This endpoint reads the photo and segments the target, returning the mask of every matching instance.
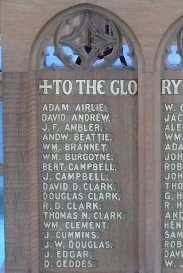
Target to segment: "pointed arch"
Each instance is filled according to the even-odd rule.
[[[90,4],[79,4],[64,10],[60,12],[48,21],[41,29],[37,35],[33,43],[30,54],[30,59],[29,67],[32,72],[33,70],[32,77],[34,80],[30,94],[32,101],[29,99],[30,106],[29,110],[30,114],[34,111],[35,115],[30,117],[31,123],[35,134],[29,143],[31,148],[34,147],[34,151],[30,148],[31,160],[30,164],[38,165],[37,153],[38,147],[38,142],[35,146],[35,135],[39,134],[38,129],[35,129],[37,125],[38,114],[35,106],[37,102],[36,91],[39,78],[44,79],[55,77],[60,79],[60,76],[68,79],[68,71],[62,71],[62,73],[48,70],[40,70],[39,63],[42,57],[42,50],[49,40],[54,36],[58,29],[62,20],[71,14],[80,12],[83,10],[88,10],[94,13],[101,14],[113,22],[133,47],[137,62],[135,73],[130,71],[117,71],[117,74],[110,73],[106,70],[101,73],[95,73],[91,74],[87,71],[82,71],[82,79],[88,79],[89,74],[96,79],[108,79],[106,80],[115,79],[138,79],[138,86],[141,94],[138,96],[134,96],[133,101],[134,102],[129,104],[134,106],[128,113],[135,113],[129,115],[134,118],[133,120],[134,126],[128,128],[133,128],[133,133],[128,133],[135,138],[133,142],[134,147],[133,152],[136,156],[132,157],[135,162],[134,164],[129,164],[129,166],[135,165],[133,172],[136,172],[135,178],[138,176],[138,182],[134,186],[140,194],[135,196],[138,205],[133,209],[138,211],[135,215],[140,215],[139,219],[135,218],[135,225],[133,225],[133,233],[135,234],[134,238],[130,237],[133,242],[130,247],[134,246],[133,250],[130,254],[135,255],[134,268],[144,267],[144,256],[142,253],[144,250],[144,191],[143,158],[143,154],[138,153],[142,148],[143,139],[144,133],[143,124],[139,125],[138,121],[144,110],[144,106],[138,101],[141,101],[144,93],[144,89],[142,77],[142,72],[144,69],[144,59],[141,48],[136,36],[127,24],[120,18],[104,8]],[[37,194],[38,177],[32,176],[30,179],[33,186],[31,188],[31,195],[36,196],[37,200],[34,204],[38,203],[38,192]],[[39,213],[35,215],[31,215],[35,222],[31,221],[33,233],[38,232]],[[32,259],[33,268],[39,268],[39,259],[33,256]],[[75,74],[76,71],[70,70],[70,77],[80,79],[81,77],[81,73]],[[36,247],[36,251],[39,252],[39,243],[34,241],[33,237],[31,241],[32,245],[32,249]],[[124,109],[121,104],[119,108],[115,106],[115,111],[119,110],[120,107]],[[139,242],[141,242],[141,251],[139,251]],[[130,177],[132,177],[132,170],[130,173]],[[141,138],[137,138],[140,134]],[[133,193],[130,198],[134,195],[134,191]]]
[[[155,154],[156,161],[155,166],[155,185],[156,207],[156,222],[158,223],[157,238],[157,243],[159,237],[159,242],[156,247],[156,251],[161,259],[159,263],[159,271],[167,272],[171,269],[177,273],[180,269],[180,261],[172,258],[171,264],[168,264],[165,253],[167,249],[169,250],[165,244],[166,238],[166,233],[168,228],[166,225],[166,213],[169,213],[169,209],[166,205],[166,201],[167,192],[171,192],[170,196],[172,209],[171,212],[176,211],[175,205],[176,201],[176,190],[172,188],[166,188],[165,184],[167,181],[165,178],[167,174],[166,172],[167,156],[168,152],[170,157],[172,152],[166,149],[166,145],[171,145],[172,140],[167,137],[169,133],[167,127],[174,123],[175,127],[177,123],[176,119],[171,121],[165,118],[169,115],[176,116],[179,112],[179,106],[183,101],[183,96],[175,96],[172,91],[172,87],[170,87],[170,92],[164,93],[162,91],[162,84],[164,81],[169,82],[172,78],[176,84],[177,80],[182,78],[182,64],[178,65],[175,67],[168,66],[165,59],[169,54],[170,45],[174,45],[180,37],[183,26],[183,16],[181,16],[166,29],[159,43],[154,61],[154,72],[156,80],[154,84],[155,98],[156,103],[155,112],[155,125],[156,131]],[[173,181],[170,176],[169,181],[170,186]],[[176,169],[175,173],[179,171]],[[170,106],[171,104],[171,108],[167,108]],[[176,143],[176,139],[173,141]],[[173,220],[171,217],[169,220]]]
[[[171,40],[172,39],[177,36],[178,32],[180,31],[183,26],[183,16],[181,16],[174,22],[170,25],[164,33],[159,43],[156,53],[154,61],[154,70],[157,71],[162,71],[164,63],[163,59],[167,48],[168,44]]]
[[[35,39],[31,48],[30,56],[29,61],[29,66],[31,70],[35,70],[39,69],[39,63],[42,56],[42,50],[47,41],[52,38],[54,34],[57,30],[60,24],[61,19],[70,15],[76,12],[76,13],[86,9],[87,10],[100,14],[100,13],[108,18],[115,23],[127,40],[131,43],[134,49],[137,62],[137,68],[139,69],[143,69],[144,65],[144,60],[141,48],[139,43],[135,35],[128,25],[120,18],[115,15],[109,11],[101,7],[91,4],[79,4],[64,10],[60,12],[48,21],[42,28],[37,35]]]

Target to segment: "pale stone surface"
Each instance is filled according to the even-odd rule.
[[[147,73],[142,69],[139,74],[138,80],[139,84],[139,159],[139,198],[140,202],[139,217],[140,228],[139,241],[141,243],[140,254],[140,273],[161,273],[160,232],[160,208],[159,204],[160,194],[160,155],[159,151],[160,135],[160,80],[160,73],[157,69],[154,73],[149,73],[154,70],[154,63],[157,50],[161,49],[159,46],[160,42],[168,28],[182,16],[183,6],[183,0],[145,0],[96,0],[12,0],[2,0],[1,13],[2,13],[1,24],[3,51],[3,60],[4,66],[3,85],[6,119],[5,135],[7,151],[14,151],[16,157],[9,155],[8,160],[9,168],[6,173],[9,173],[8,182],[10,186],[11,193],[9,196],[10,207],[13,212],[15,207],[11,197],[14,196],[13,186],[22,183],[23,187],[19,191],[21,198],[26,181],[26,173],[22,173],[22,160],[27,159],[27,150],[31,151],[31,162],[33,165],[33,170],[36,170],[37,162],[34,157],[36,144],[35,141],[37,132],[34,124],[36,124],[36,103],[35,96],[36,76],[26,78],[27,82],[24,84],[22,73],[14,73],[16,72],[29,70],[29,61],[30,51],[37,36],[45,24],[58,13],[77,4],[86,3],[90,3],[102,7],[111,12],[127,24],[136,37],[141,47],[145,61],[145,69]],[[9,240],[17,243],[24,252],[17,255],[18,259],[11,261],[11,253],[15,254],[14,247],[9,252],[9,272],[27,273],[32,271],[28,266],[37,264],[37,255],[30,256],[30,249],[29,245],[27,246],[30,224],[28,214],[26,213],[23,226],[19,226],[16,221],[22,218],[22,210],[27,212],[23,205],[27,205],[28,193],[23,200],[19,198],[19,207],[18,215],[12,213],[15,218],[9,217]],[[34,204],[33,209],[31,206],[33,223],[31,227],[33,231],[32,236],[30,241],[32,249],[37,249],[35,233],[38,234],[35,222],[37,215],[37,204],[33,199]],[[37,178],[36,171],[31,174],[31,192],[35,188],[34,184]],[[26,93],[32,96],[29,100],[31,117],[27,118],[27,98]],[[29,126],[29,138],[27,138],[27,131],[22,129],[22,124],[27,126],[27,121]],[[14,220],[16,224],[16,230],[13,225]],[[26,140],[31,138],[31,144]],[[15,181],[14,174],[18,174]],[[8,111],[11,107],[12,112]],[[34,273],[39,271],[35,269]]]
[[[145,60],[146,70],[151,72],[153,69],[153,64],[156,52],[161,39],[166,30],[182,15],[183,5],[183,1],[171,1],[167,0],[153,1],[144,1],[139,0],[121,1],[116,0],[112,1],[100,0],[86,0],[88,1],[79,0],[75,1],[71,0],[54,0],[50,1],[46,0],[28,1],[18,0],[14,1],[10,0],[2,2],[2,16],[1,20],[2,24],[2,41],[4,49],[3,54],[4,71],[27,71],[29,62],[29,54],[34,40],[43,26],[54,16],[65,9],[81,3],[90,3],[107,9],[127,23],[137,38],[139,42],[143,52]]]

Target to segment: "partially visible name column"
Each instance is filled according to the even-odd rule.
[[[162,172],[162,232],[163,262],[164,267],[171,268],[183,267],[183,104],[175,103],[162,103]]]
[[[118,171],[119,166],[115,161],[115,155],[110,152],[110,144],[114,138],[112,132],[108,132],[107,127],[112,121],[112,114],[108,105],[101,103],[95,103],[91,104],[83,103],[76,104],[68,103],[64,104],[52,103],[40,103],[40,118],[41,122],[40,129],[41,160],[40,179],[40,191],[42,195],[41,208],[41,232],[42,236],[41,245],[41,250],[42,268],[46,269],[53,268],[96,268],[100,262],[96,258],[96,250],[112,249],[115,245],[112,240],[103,237],[103,233],[107,230],[111,228],[111,222],[116,221],[120,222],[127,220],[127,213],[121,209],[121,204],[119,211],[105,211],[105,202],[121,202],[122,196],[113,180],[112,174]]]

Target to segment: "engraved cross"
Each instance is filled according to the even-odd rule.
[[[43,85],[39,84],[39,90],[43,89],[43,94],[48,94],[48,90],[51,89],[51,91],[53,86],[50,84],[49,86],[48,81],[49,80],[43,80]]]

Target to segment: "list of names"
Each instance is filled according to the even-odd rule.
[[[96,251],[109,250],[115,248],[115,241],[106,238],[107,231],[111,229],[113,222],[121,223],[127,220],[127,213],[122,204],[122,193],[118,189],[117,181],[114,181],[113,174],[119,171],[120,165],[116,162],[115,155],[110,148],[114,140],[114,134],[107,128],[112,122],[112,113],[109,105],[102,103],[40,103],[40,123],[39,134],[40,156],[40,178],[39,178],[41,217],[41,263],[42,269],[59,268],[95,268],[99,266],[100,262],[96,257]],[[105,208],[106,202],[118,203],[119,210],[110,210]]]
[[[183,267],[183,104],[175,103],[162,103],[162,240],[163,256],[162,258],[164,267],[171,268]]]

